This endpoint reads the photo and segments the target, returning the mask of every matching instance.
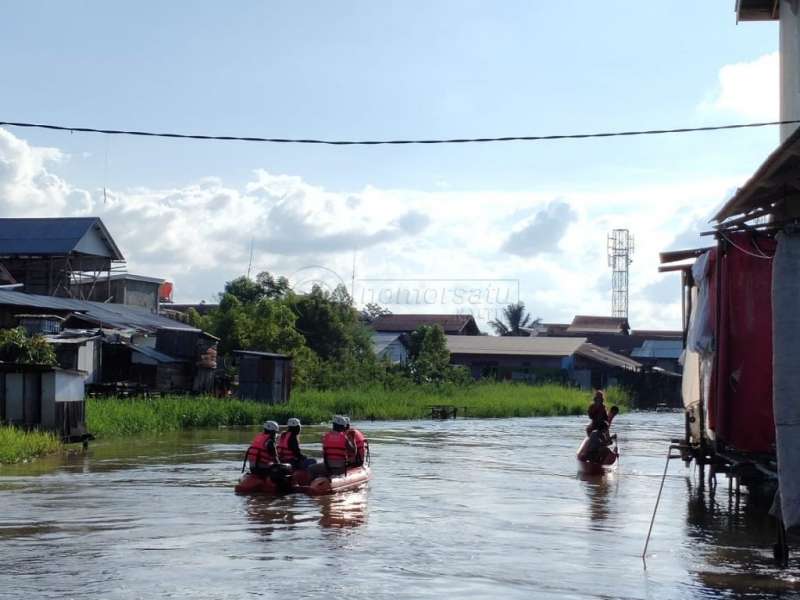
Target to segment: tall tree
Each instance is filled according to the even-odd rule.
[[[522,329],[533,327],[541,322],[541,318],[532,319],[530,314],[526,311],[524,303],[520,301],[516,303],[507,305],[503,310],[503,319],[494,320],[489,322],[499,336],[526,336],[530,334]]]
[[[411,333],[409,348],[410,367],[413,376],[417,383],[440,382],[448,378],[450,367],[449,363],[450,357],[443,329],[439,325],[427,326],[422,325]]]

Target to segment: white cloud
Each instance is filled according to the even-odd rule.
[[[677,282],[673,300],[657,272],[658,254],[720,202],[739,179],[704,179],[685,182],[667,181],[587,191],[561,190],[558,196],[546,191],[483,191],[382,189],[371,186],[348,192],[328,191],[301,178],[258,170],[244,186],[232,187],[219,178],[204,178],[188,186],[165,189],[140,188],[91,192],[77,187],[56,170],[69,167],[58,149],[38,148],[0,128],[0,210],[4,216],[100,215],[125,254],[130,271],[174,280],[177,301],[212,300],[225,282],[247,271],[253,244],[252,273],[262,270],[288,275],[311,265],[322,265],[350,284],[355,255],[357,300],[366,279],[407,280],[412,287],[438,286],[438,300],[453,293],[447,286],[478,287],[488,280],[513,288],[534,314],[548,321],[568,320],[576,313],[607,314],[610,310],[610,279],[605,252],[607,231],[616,227],[628,227],[636,234],[637,247],[631,271],[631,321],[637,327],[676,327],[679,323],[679,294]],[[538,252],[506,252],[512,239],[531,233]],[[406,307],[406,311],[451,312],[465,306],[442,302]],[[483,321],[494,316],[485,310],[500,306],[478,306]],[[450,280],[434,284],[424,282],[433,278]]]
[[[700,111],[707,114],[714,113],[756,121],[771,121],[778,120],[779,112],[779,54],[778,51],[758,57],[752,61],[729,64],[724,66],[719,70],[717,87],[712,95],[700,104]]]

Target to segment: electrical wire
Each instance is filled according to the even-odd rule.
[[[288,138],[192,134],[113,129],[106,129],[23,122],[0,121],[0,126],[61,131],[73,133],[96,133],[100,134],[200,140],[257,142],[266,143],[332,145],[340,146],[361,145],[452,144],[485,143],[503,142],[563,140],[656,135],[702,132],[766,127],[779,125],[800,124],[800,120],[785,120],[781,121],[757,122],[712,126],[588,133],[544,135],[522,135],[498,137],[466,138],[358,140],[343,140]]]

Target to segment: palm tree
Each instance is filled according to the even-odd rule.
[[[514,304],[510,304],[503,309],[504,321],[499,319],[488,322],[494,329],[498,336],[526,336],[530,334],[522,329],[532,327],[542,322],[540,318],[532,319],[531,315],[527,313],[523,302],[519,302]]]

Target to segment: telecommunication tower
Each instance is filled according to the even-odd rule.
[[[608,263],[612,270],[612,316],[628,318],[628,291],[629,269],[634,251],[634,236],[626,229],[614,229],[608,235],[607,245],[608,255]]]

